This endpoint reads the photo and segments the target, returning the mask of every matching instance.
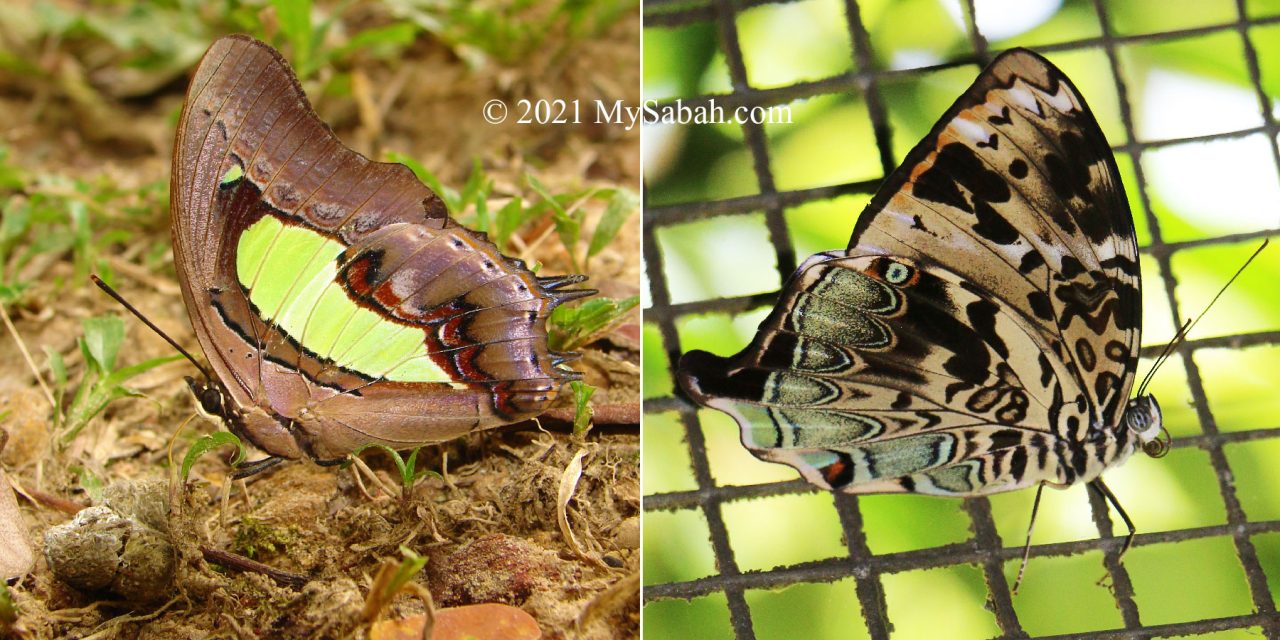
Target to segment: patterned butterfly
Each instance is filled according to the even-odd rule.
[[[549,349],[545,321],[557,305],[595,292],[564,287],[584,281],[584,276],[536,276],[522,261],[504,256],[485,235],[464,229],[451,219],[442,200],[402,165],[374,162],[346,147],[312,109],[287,61],[268,44],[234,34],[212,44],[192,80],[176,131],[170,199],[176,269],[195,332],[210,364],[207,369],[173,342],[204,374],[204,380],[187,379],[202,408],[271,456],[242,467],[237,476],[256,472],[284,459],[310,458],[324,464],[341,462],[348,453],[372,444],[404,449],[538,416],[549,407],[565,384],[581,375],[561,365],[576,356]]]
[[[759,458],[796,467],[806,480],[823,488],[859,494],[905,492],[949,496],[980,496],[1035,486],[1064,488],[1083,481],[1107,498],[1134,529],[1099,476],[1141,448],[1151,456],[1163,455],[1169,443],[1157,401],[1140,388],[1132,400],[1141,321],[1140,271],[1132,217],[1110,147],[1081,95],[1061,71],[1032,51],[1016,49],[997,57],[883,184],[857,222],[847,250],[815,254],[798,267],[750,345],[729,359],[693,350],[680,359],[678,375],[683,388],[696,403],[729,413],[740,426],[743,444]]]

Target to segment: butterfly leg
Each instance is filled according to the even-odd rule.
[[[1033,530],[1037,515],[1041,497],[1045,485],[1043,482],[1038,485],[1032,509],[1030,521],[1028,527],[1021,561],[1018,573],[1012,588],[1012,594],[1016,595],[1028,564]]]
[[[1105,500],[1111,507],[1115,509],[1128,529],[1128,532],[1117,560],[1122,559],[1125,554],[1131,546],[1136,534],[1136,528],[1131,520],[1115,496],[1105,484],[1099,478],[1089,482],[1087,486]]]
[[[285,460],[285,458],[274,456],[269,457],[239,465],[232,474],[233,479],[242,479],[257,474],[274,466]]]

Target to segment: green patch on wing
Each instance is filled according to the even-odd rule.
[[[310,351],[343,367],[372,377],[404,382],[451,382],[452,378],[428,356],[421,330],[393,322],[353,302],[337,282],[337,257],[344,249],[343,245],[305,228],[287,226],[272,216],[265,216],[242,234],[238,244],[237,277],[250,293],[250,299],[265,319],[273,322]]]
[[[238,164],[233,164],[232,166],[223,177],[220,184],[222,186],[227,186],[234,183],[243,177],[244,173],[243,168]]]

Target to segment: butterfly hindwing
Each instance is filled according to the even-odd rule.
[[[812,482],[857,492],[876,480],[921,474],[991,454],[994,460],[975,471],[990,484],[1062,480],[1059,469],[993,452],[1034,441],[1048,445],[1058,438],[1046,427],[1057,419],[1049,409],[1064,398],[1079,400],[1073,409],[1083,410],[1083,395],[1062,367],[1055,370],[1051,359],[1037,357],[1045,346],[1039,333],[1022,327],[1016,311],[969,286],[957,275],[937,266],[925,270],[918,263],[882,256],[848,256],[841,253],[815,255],[800,268],[750,348],[727,360],[696,351],[680,363],[686,390],[699,402],[733,415],[743,427],[743,443],[762,458],[799,467]],[[930,482],[919,477],[910,483],[924,491]]]
[[[1063,485],[1091,477],[1132,451],[1127,434],[1100,428],[1118,424],[1133,378],[1140,317],[1136,243],[1124,193],[1109,146],[1078,92],[1062,74],[1034,53],[1016,49],[997,58],[883,185],[857,223],[848,249],[810,257],[786,284],[776,306],[746,350],[727,359],[696,351],[686,354],[679,365],[682,386],[696,402],[728,412],[742,427],[744,444],[760,458],[793,465],[812,483],[856,493],[907,491],[948,495],[983,495],[1042,483]]]

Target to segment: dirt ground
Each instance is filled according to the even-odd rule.
[[[389,456],[371,451],[362,456],[380,482],[356,471],[293,461],[235,483],[225,458],[204,455],[170,504],[170,466],[198,436],[223,428],[198,417],[183,376],[198,375],[187,361],[169,362],[125,383],[143,397],[116,399],[69,444],[59,444],[49,403],[35,378],[52,379],[45,350],[66,360],[72,394],[86,367],[76,343],[83,318],[113,313],[126,319],[120,367],[172,353],[171,348],[78,275],[75,248],[40,253],[15,274],[32,285],[4,308],[32,358],[34,373],[8,329],[0,339],[0,425],[7,439],[0,461],[18,496],[19,532],[27,534],[37,557],[32,571],[9,583],[18,614],[10,633],[29,638],[369,638],[364,610],[382,562],[400,563],[403,547],[428,559],[416,578],[440,608],[479,603],[509,603],[532,615],[545,638],[635,638],[639,619],[639,325],[635,311],[611,332],[583,348],[577,367],[598,390],[593,400],[597,423],[585,436],[572,435],[565,407],[546,420],[502,427],[420,451],[419,466],[441,474],[424,477],[404,499]],[[389,149],[415,157],[448,185],[460,188],[477,157],[495,183],[494,202],[516,195],[535,200],[522,176],[533,172],[554,194],[595,185],[639,190],[639,130],[612,125],[489,125],[481,116],[485,101],[548,98],[639,102],[639,8],[597,37],[525,56],[514,63],[469,66],[455,47],[422,34],[394,61],[354,58],[350,68],[352,95],[315,95],[332,70],[322,67],[305,86],[319,114],[348,145],[376,159]],[[113,76],[89,46],[75,46],[0,23],[0,48],[15,56],[29,56],[43,74],[11,74],[0,65],[0,144],[29,180],[0,198],[27,198],[56,179],[105,183],[138,196],[112,200],[128,214],[89,208],[90,214],[131,225],[118,241],[94,236],[122,294],[180,343],[199,355],[173,270],[164,189],[145,188],[168,177],[174,120],[191,70],[141,91],[118,96]],[[46,533],[89,504],[105,504],[117,514],[144,522],[174,548],[171,584],[158,577],[136,578],[162,589],[77,589],[54,577],[43,550]],[[585,264],[590,286],[615,299],[639,293],[639,213],[630,217],[615,241]],[[569,273],[569,262],[560,243],[543,240],[551,221],[536,221],[519,231],[526,258],[543,263],[543,273]],[[557,526],[559,498],[580,454],[584,466],[565,513],[579,550]],[[423,600],[405,591],[378,615],[392,620],[423,612]],[[374,3],[359,3],[342,15],[347,24],[380,20]],[[209,561],[225,551],[277,569],[234,568],[235,560]],[[94,501],[87,477],[101,479],[107,496]],[[589,232],[605,203],[592,201],[585,226]],[[113,222],[102,222],[94,233],[107,233]]]

